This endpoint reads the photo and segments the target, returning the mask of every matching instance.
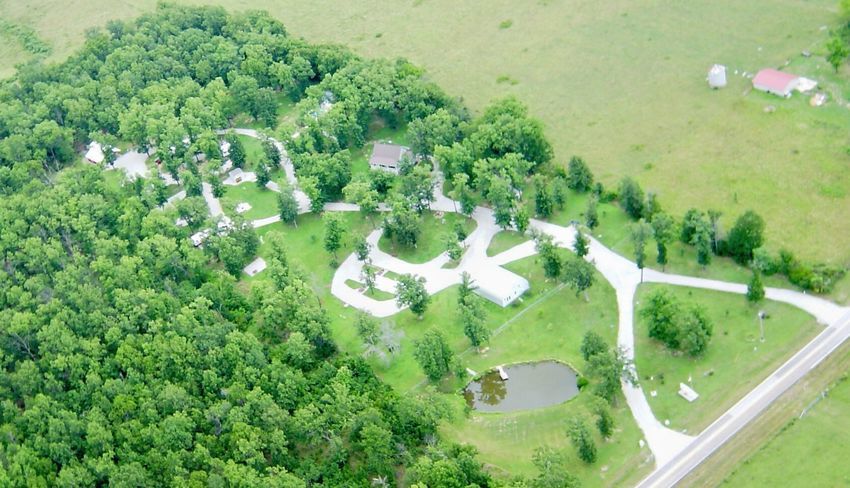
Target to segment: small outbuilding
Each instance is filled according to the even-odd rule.
[[[253,276],[267,268],[267,264],[263,258],[259,257],[253,261],[246,266],[243,270],[248,276]]]
[[[470,272],[471,277],[476,287],[475,292],[481,296],[503,307],[505,307],[511,304],[529,289],[529,284],[526,279],[499,266],[488,266]]]
[[[390,172],[395,174],[399,174],[402,160],[406,158],[410,159],[413,155],[408,147],[395,144],[379,143],[374,143],[373,150],[369,161],[370,169],[379,170]]]
[[[726,68],[724,65],[714,64],[710,69],[708,73],[707,80],[710,87],[716,89],[725,87],[727,85]]]
[[[101,144],[95,141],[92,141],[85,155],[85,159],[94,164],[99,164],[103,162],[105,158]]]
[[[786,98],[790,97],[793,91],[797,87],[800,77],[793,74],[780,71],[772,68],[760,70],[752,80],[754,88],[761,91],[774,94]]]

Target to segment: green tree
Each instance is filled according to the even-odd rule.
[[[362,277],[367,290],[371,294],[375,292],[376,286],[376,275],[375,268],[371,264],[371,260],[367,259],[364,263],[362,270]]]
[[[563,268],[563,261],[551,236],[544,233],[540,232],[534,234],[535,247],[543,262],[544,273],[547,278],[556,278],[561,275]]]
[[[458,240],[457,236],[458,235],[452,232],[443,236],[446,251],[451,260],[456,261],[461,258],[463,252],[463,248]]]
[[[696,357],[705,353],[713,333],[713,325],[706,315],[704,309],[698,306],[693,306],[682,316],[680,330],[680,338],[681,350],[692,357]]]
[[[609,346],[599,334],[593,331],[587,331],[582,340],[580,351],[584,360],[587,361],[596,354],[608,352]]]
[[[554,204],[550,190],[549,183],[546,178],[541,175],[536,175],[533,180],[535,195],[535,211],[537,216],[546,219],[552,214]]]
[[[424,333],[422,339],[414,342],[414,356],[428,378],[432,381],[437,381],[444,377],[451,369],[454,359],[453,355],[446,340],[440,332],[435,330],[430,330]]]
[[[469,274],[464,271],[458,294],[458,320],[473,347],[479,348],[482,344],[488,341],[490,336],[490,331],[486,326],[486,313],[481,302],[481,298],[473,292],[475,287],[472,283]]]
[[[696,224],[692,237],[691,243],[695,246],[697,253],[697,261],[701,266],[705,267],[711,263],[712,259],[711,239],[712,231],[710,222],[703,218],[701,218]]]
[[[574,155],[569,161],[568,170],[568,175],[567,179],[569,188],[579,192],[586,192],[590,190],[593,184],[593,175],[588,167],[582,158]]]
[[[680,332],[679,319],[682,313],[682,308],[679,302],[668,292],[664,290],[657,290],[648,295],[640,312],[641,316],[648,322],[649,337],[660,341],[672,349],[679,349],[681,334]]]
[[[829,63],[834,69],[836,73],[837,73],[841,65],[850,53],[845,40],[838,36],[834,36],[827,42],[826,47],[828,52],[826,58]]]
[[[396,198],[391,202],[390,210],[384,219],[383,226],[385,235],[397,243],[407,247],[415,247],[418,241],[421,230],[422,216],[413,210],[403,198]]]
[[[357,313],[357,318],[355,322],[355,326],[358,334],[364,342],[369,345],[375,345],[378,341],[378,325],[375,319],[371,316],[364,312]]]
[[[513,210],[513,216],[512,218],[514,227],[520,234],[524,234],[528,229],[530,222],[530,217],[526,208],[522,203],[523,202],[518,202],[515,206]]]
[[[609,404],[603,399],[600,398],[593,402],[593,408],[594,412],[597,416],[596,423],[597,428],[601,436],[605,439],[610,439],[614,432],[615,423]]]
[[[291,185],[285,183],[280,186],[280,192],[277,199],[279,214],[283,223],[291,224],[297,227],[297,218],[299,211],[299,206],[295,196],[294,191]]]
[[[619,193],[619,201],[622,208],[632,219],[637,220],[641,218],[643,214],[644,204],[644,194],[639,184],[634,180],[629,177],[624,177],[620,184]]]
[[[646,254],[646,245],[649,239],[652,237],[653,228],[642,219],[631,225],[631,238],[634,250],[635,261],[637,266],[641,272],[641,283],[643,280],[643,270],[645,266]]]
[[[572,288],[576,291],[576,296],[583,292],[586,303],[590,301],[587,291],[595,282],[595,278],[593,265],[592,265],[582,258],[576,257],[565,260],[562,279]]]
[[[585,213],[585,223],[588,228],[592,230],[598,226],[598,197],[595,195],[591,195],[588,199],[587,207]]]
[[[728,236],[726,248],[728,253],[740,264],[748,264],[753,258],[753,251],[764,243],[764,221],[759,215],[752,211],[747,211],[737,219]]]
[[[206,176],[207,183],[211,186],[211,192],[215,198],[221,198],[224,196],[226,189],[220,177],[216,174],[211,173]]]
[[[664,270],[668,261],[667,256],[668,247],[675,237],[675,223],[671,217],[665,213],[661,212],[655,214],[652,218],[651,224],[656,244],[657,251],[656,262],[661,265]]]
[[[591,432],[585,420],[578,417],[574,417],[568,421],[567,431],[571,441],[580,459],[588,464],[596,463],[597,455],[597,448]]]
[[[755,304],[761,302],[765,296],[765,291],[761,276],[761,272],[754,268],[751,279],[749,282],[746,295],[748,302]]]
[[[595,394],[611,403],[621,388],[621,380],[635,384],[635,379],[632,374],[632,370],[627,363],[621,351],[610,351],[602,352],[593,355],[589,358],[586,370],[588,375],[593,381]]]
[[[538,471],[538,475],[530,482],[529,488],[579,488],[581,485],[580,481],[568,471],[567,461],[562,451],[554,449],[548,446],[543,446],[534,450],[532,457],[532,462]],[[512,485],[507,485],[517,488],[527,486],[519,483]]]
[[[564,210],[567,198],[567,183],[564,177],[560,176],[556,176],[552,181],[551,186],[551,191],[553,203],[560,210]]]
[[[473,193],[469,187],[469,176],[465,173],[457,173],[452,179],[453,189],[451,190],[450,197],[454,200],[460,203],[460,210],[463,215],[470,216],[475,211],[476,203]]]
[[[256,167],[256,181],[257,187],[261,189],[261,190],[265,189],[267,184],[271,181],[271,175],[269,167],[263,162],[259,162]]]
[[[407,274],[400,277],[397,283],[396,293],[397,295],[396,301],[399,307],[409,307],[412,312],[421,320],[430,302],[430,296],[425,287],[425,278]]]
[[[332,254],[333,258],[332,264],[335,266],[338,260],[337,253],[342,246],[345,231],[344,224],[340,215],[336,213],[328,213],[323,216],[324,228],[324,247],[326,251]]]
[[[576,235],[575,240],[573,245],[573,249],[578,257],[583,258],[589,253],[590,249],[590,242],[589,240],[580,229],[576,229]]]
[[[378,208],[380,201],[380,195],[372,186],[370,181],[363,177],[352,179],[352,181],[342,190],[346,200],[347,201],[358,205],[362,214],[371,220]]]
[[[365,262],[368,260],[371,249],[371,246],[366,239],[365,236],[359,235],[354,238],[354,251],[356,256],[359,261]]]
[[[225,139],[230,145],[228,155],[235,168],[244,168],[246,161],[246,154],[244,146],[240,138],[234,133],[229,133]]]

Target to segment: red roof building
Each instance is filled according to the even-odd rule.
[[[796,87],[799,81],[799,76],[774,69],[763,69],[757,73],[752,82],[755,89],[784,97],[790,97],[792,92]]]

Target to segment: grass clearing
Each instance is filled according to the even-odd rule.
[[[831,470],[821,472],[818,476],[833,475],[837,478],[846,474],[835,467],[844,466],[847,453],[847,449],[832,449],[836,439],[831,431],[822,436],[811,436],[799,430],[793,430],[793,426],[804,410],[812,406],[813,402],[820,397],[824,390],[831,389],[841,382],[850,368],[850,343],[844,343],[814,369],[787,390],[760,415],[746,426],[679,483],[684,488],[718,486],[730,477],[743,486],[750,485],[752,480],[760,481],[761,463],[769,463],[777,472],[786,474],[789,481],[794,480],[802,473],[810,474],[809,459],[815,464],[820,464],[823,457],[832,460]],[[821,449],[816,456],[791,457],[795,462],[778,465],[777,460],[786,461],[786,457],[765,459],[760,454],[763,445],[769,457],[776,453],[770,450],[770,446],[781,446],[787,442],[795,443],[797,437],[815,439],[819,446],[830,445],[830,449]],[[835,479],[819,484],[823,486],[838,486],[844,484]],[[789,486],[810,486],[807,482],[797,483],[777,483]],[[844,417],[839,415],[829,420],[844,425]],[[770,486],[765,483],[753,486]]]
[[[767,301],[756,307],[749,305],[742,295],[665,285],[645,284],[640,286],[636,297],[635,334],[635,362],[644,391],[655,415],[661,421],[670,420],[670,427],[676,430],[686,430],[691,433],[699,432],[734,404],[822,329],[810,315],[790,305]],[[657,289],[668,290],[683,303],[695,303],[703,307],[714,326],[714,333],[707,352],[699,358],[671,354],[663,344],[649,338],[647,322],[640,317],[641,302],[650,292]],[[693,388],[700,396],[695,402],[689,403],[677,394],[679,382],[688,383],[689,377]],[[759,340],[758,310],[765,310],[771,316],[765,320],[765,343]],[[651,397],[651,391],[657,391],[657,397]]]
[[[468,235],[475,229],[475,221],[459,214],[451,213],[445,213],[440,219],[432,212],[423,213],[420,236],[415,248],[399,245],[387,237],[382,235],[378,243],[379,249],[401,259],[411,263],[425,263],[437,257],[445,251],[445,245],[444,236],[454,232],[454,225],[461,221]]]
[[[640,449],[637,442],[642,436],[622,398],[614,412],[618,430],[611,441],[603,442],[597,437],[600,459],[595,465],[586,466],[578,460],[565,432],[566,419],[578,415],[587,415],[587,408],[591,395],[583,391],[575,398],[563,404],[540,409],[508,413],[471,413],[443,426],[442,434],[457,441],[473,444],[478,448],[483,461],[494,466],[496,472],[533,475],[537,472],[530,460],[533,450],[543,445],[564,449],[568,457],[571,472],[580,477],[584,486],[618,486],[648,473],[652,466],[647,448]],[[469,352],[463,356],[465,365],[480,372],[501,364],[548,359],[563,361],[581,372],[584,365],[580,353],[580,342],[586,331],[593,330],[603,336],[610,345],[615,344],[617,314],[614,290],[600,277],[589,293],[591,299],[588,304],[569,289],[544,280],[541,267],[534,256],[507,265],[511,270],[528,278],[533,287],[524,299],[519,312],[514,314],[508,327],[491,339],[487,353]]]
[[[846,462],[850,447],[850,419],[846,416],[850,405],[850,385],[845,374],[829,391],[828,395],[811,408],[802,418],[795,417],[784,426],[778,434],[752,456],[744,461],[724,482],[723,486],[746,487],[773,486],[847,486],[850,482],[850,474]]]
[[[515,231],[501,231],[494,236],[487,250],[487,256],[494,256],[498,254],[530,240],[530,237]]]
[[[247,182],[234,186],[226,186],[225,195],[220,199],[226,214],[235,215],[234,209],[238,203],[247,202],[253,207],[241,215],[248,220],[253,220],[277,215],[279,211],[277,202],[279,194],[267,188],[258,188],[255,182]]]

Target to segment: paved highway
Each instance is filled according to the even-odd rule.
[[[812,369],[850,337],[850,312],[846,312],[841,318],[834,322],[735,405],[694,439],[687,448],[668,462],[661,466],[637,486],[640,488],[658,488],[674,486],[758,415],[783,393]]]

